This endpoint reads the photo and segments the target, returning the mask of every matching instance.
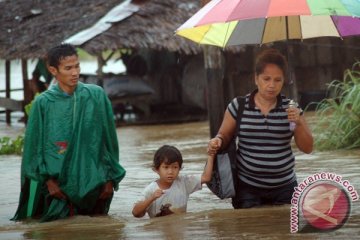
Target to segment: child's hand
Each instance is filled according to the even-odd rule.
[[[153,194],[153,198],[156,199],[162,196],[164,193],[162,189],[157,189]]]
[[[208,147],[208,151],[207,151],[209,155],[214,156],[221,147],[222,143],[222,140],[220,138],[216,137],[214,138],[212,138],[209,142]]]

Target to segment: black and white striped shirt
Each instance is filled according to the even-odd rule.
[[[239,129],[238,136],[239,141],[238,144],[237,161],[238,175],[241,181],[253,186],[263,188],[276,188],[290,183],[296,180],[296,176],[294,170],[295,161],[291,146],[291,141],[293,133],[289,128],[289,123],[286,110],[288,107],[289,99],[282,95],[278,95],[276,107],[269,112],[266,117],[261,113],[260,109],[255,106],[254,97],[257,91],[255,91],[245,97],[245,106]],[[239,106],[236,97],[228,104],[228,109],[232,116],[236,119]]]

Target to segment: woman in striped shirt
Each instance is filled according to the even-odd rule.
[[[238,184],[236,196],[232,200],[233,208],[246,208],[268,204],[278,205],[290,203],[294,188],[297,184],[296,177],[294,170],[295,161],[291,146],[291,140],[293,135],[297,146],[303,153],[311,153],[313,149],[313,137],[303,115],[302,110],[296,107],[289,108],[290,100],[281,94],[287,71],[287,63],[284,56],[275,49],[267,49],[257,57],[255,65],[255,82],[257,89],[245,96],[245,104],[238,133],[237,168],[237,176]],[[223,121],[216,137],[210,141],[208,150],[210,154],[214,154],[227,146],[233,137],[236,126],[236,120],[239,104],[235,97],[229,104],[225,112]],[[295,129],[290,129],[290,122],[295,123]]]

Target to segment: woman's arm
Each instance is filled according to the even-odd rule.
[[[297,146],[302,152],[307,153],[311,153],[313,149],[313,139],[311,131],[309,128],[303,115],[300,115],[300,109],[295,107],[294,107],[286,109],[288,116],[288,120],[291,122],[295,122],[296,126],[294,132],[294,136],[295,142]]]
[[[296,126],[294,133],[294,136],[295,142],[297,146],[302,152],[310,154],[313,150],[313,137],[311,131],[308,126],[304,117],[305,116],[300,116],[299,120],[297,121]]]
[[[213,138],[210,140],[208,148],[208,154],[213,155],[217,153],[220,149],[224,149],[229,143],[233,137],[234,136],[234,132],[236,128],[236,121],[232,116],[228,109],[225,112],[223,120],[217,135]]]

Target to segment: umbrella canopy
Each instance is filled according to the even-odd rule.
[[[176,30],[177,34],[198,43],[218,46],[223,47],[244,44],[260,44],[289,39],[305,39],[309,38],[330,36],[337,37],[344,37],[358,35],[360,34],[360,0],[247,0],[213,0],[206,5],[201,9],[191,18]]]

